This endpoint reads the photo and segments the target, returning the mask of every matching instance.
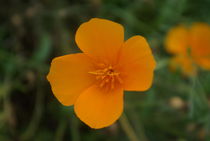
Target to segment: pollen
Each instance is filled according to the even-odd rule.
[[[89,74],[91,74],[95,75],[96,79],[98,82],[99,87],[102,88],[114,89],[117,85],[122,84],[122,80],[120,76],[120,73],[115,70],[113,66],[112,68],[111,64],[110,66],[98,69],[94,71],[89,72]],[[102,66],[106,66],[104,65],[99,65]]]

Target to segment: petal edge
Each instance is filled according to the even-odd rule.
[[[77,53],[79,54],[74,54],[66,55],[59,57],[57,57],[52,61],[50,71],[47,76],[48,81],[50,82],[53,93],[55,96],[59,101],[61,103],[66,106],[68,106],[73,105],[75,101],[81,92],[93,84],[94,80],[91,75],[88,74],[88,70],[89,71],[93,68],[90,58],[85,55],[82,53]]]
[[[123,91],[121,88],[108,92],[101,90],[98,86],[94,85],[82,93],[76,101],[74,109],[76,114],[80,119],[82,121],[92,128],[93,128],[97,129],[106,127],[114,123],[120,116],[123,110]]]

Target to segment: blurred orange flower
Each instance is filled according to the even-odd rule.
[[[197,66],[199,66],[204,69],[209,70],[210,70],[210,27],[208,24],[202,23],[194,23],[190,28],[186,27],[182,25],[180,25],[176,27],[171,29],[168,33],[165,43],[166,50],[170,53],[176,55],[172,58],[171,62],[171,66],[173,70],[174,69],[178,67],[182,70],[185,75],[195,75],[197,71]]]
[[[126,41],[124,41],[124,29],[120,24],[104,19],[93,18],[89,21],[81,25],[77,31],[75,39],[78,46],[83,52],[83,53],[72,54],[59,57],[53,59],[50,70],[47,78],[51,85],[53,93],[62,104],[67,106],[74,105],[74,109],[77,116],[86,124],[93,128],[102,128],[110,125],[119,118],[123,110],[123,90],[138,91],[144,91],[150,88],[153,78],[154,69],[156,64],[149,46],[144,37],[140,36],[134,36]]]

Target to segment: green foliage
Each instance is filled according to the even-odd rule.
[[[102,0],[63,0],[57,1],[53,0],[27,1],[7,0],[9,1],[2,1],[0,7],[0,113],[0,141],[64,141],[68,140],[75,141],[113,141],[117,140],[126,141],[130,140],[151,141],[210,141],[210,73],[200,69],[198,76],[193,78],[184,77],[181,73],[169,71],[168,66],[170,55],[165,52],[163,43],[167,32],[170,28],[180,23],[205,22],[210,23],[210,0]],[[125,115],[115,124],[110,127],[104,129],[96,130],[91,129],[82,123],[74,114],[72,107],[65,107],[60,104],[53,95],[51,91],[50,86],[46,79],[51,61],[54,57],[70,53],[80,52],[76,46],[74,39],[75,31],[82,22],[86,21],[93,17],[99,17],[112,20],[121,23],[125,28],[126,39],[129,37],[137,34],[145,36],[148,40],[152,48],[158,64],[155,73],[154,83],[151,89],[146,92],[126,92],[125,97]]]

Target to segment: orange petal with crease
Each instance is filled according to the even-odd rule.
[[[105,91],[97,86],[95,85],[89,88],[80,95],[76,102],[74,106],[75,106],[74,109],[76,114],[80,119],[81,120],[92,128],[102,128],[110,125],[116,121],[120,116],[122,114],[123,108],[123,90],[122,88],[118,88],[111,91]]]
[[[56,58],[52,60],[50,71],[47,77],[47,78],[51,85],[52,90],[57,99],[64,105],[69,106],[69,105],[73,105],[78,96],[86,89],[92,85],[94,81],[94,79],[90,74],[86,73],[94,68],[91,62],[91,59],[89,58],[85,55],[81,53],[77,53],[79,54],[74,54],[62,56]]]

